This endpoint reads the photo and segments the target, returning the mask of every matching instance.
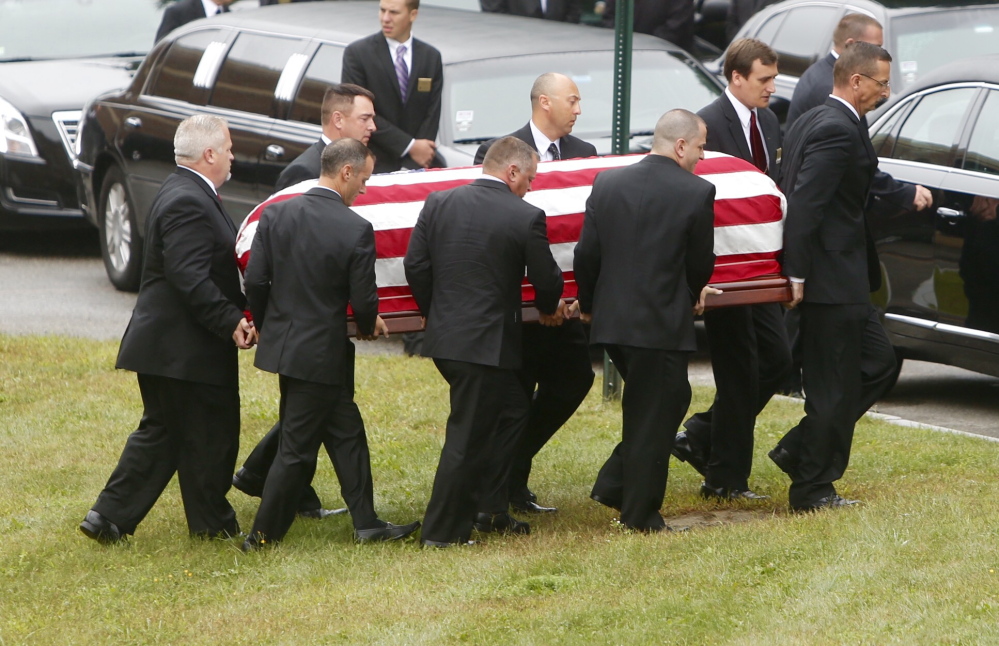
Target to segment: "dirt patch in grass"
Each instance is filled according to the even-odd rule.
[[[774,515],[774,511],[770,509],[750,509],[736,508],[734,509],[700,510],[665,518],[666,524],[677,529],[683,527],[694,529],[727,525],[769,519]]]

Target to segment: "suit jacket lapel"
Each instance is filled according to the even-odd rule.
[[[753,156],[746,138],[742,124],[734,107],[726,95],[723,94],[718,100],[722,102],[722,111],[728,121],[730,134],[734,139],[743,159],[753,160]]]
[[[865,147],[875,169],[878,167],[878,157],[869,136],[869,127],[865,116],[860,119],[859,126],[861,133],[861,137],[865,145]]]
[[[389,84],[392,88],[397,101],[402,102],[402,97],[395,69],[394,62],[392,59],[386,37],[378,33],[373,41],[376,49],[376,58],[382,66],[389,80]],[[412,82],[413,75],[410,69],[410,82]],[[415,52],[413,59],[415,64]]]
[[[540,153],[537,149],[532,130],[530,126],[530,121],[525,126],[511,135],[525,142],[534,150]]]
[[[225,223],[229,231],[235,236],[237,232],[235,225],[229,217],[226,212],[218,194],[207,185],[203,179],[191,171],[181,167],[178,171],[188,178],[211,198],[217,208],[218,212]]]

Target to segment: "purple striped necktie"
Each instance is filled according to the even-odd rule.
[[[407,49],[405,45],[401,45],[397,48],[395,64],[395,69],[401,92],[402,102],[406,103],[409,78],[409,71],[405,60],[405,56]]]

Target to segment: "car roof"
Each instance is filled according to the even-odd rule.
[[[931,87],[943,84],[962,82],[985,82],[999,84],[999,54],[992,54],[963,59],[946,64],[929,72],[905,91],[906,95]]]
[[[441,8],[428,6],[421,8],[413,29],[414,37],[437,47],[446,63],[552,53],[614,50],[614,30],[582,26],[546,20]],[[379,31],[378,4],[370,1],[341,1],[334,2],[303,2],[267,6],[251,11],[231,12],[191,23],[174,32],[174,37],[212,25],[224,25],[246,30],[318,39],[346,44]],[[681,52],[679,48],[661,39],[636,33],[632,44],[635,50],[648,49]]]

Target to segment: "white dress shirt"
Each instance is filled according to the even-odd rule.
[[[222,6],[216,3],[212,0],[202,0],[203,5],[205,12],[206,17],[214,16],[222,11]]]
[[[733,106],[736,112],[743,130],[750,151],[752,151],[752,143],[750,135],[750,123],[752,114],[757,112],[755,109],[751,110],[740,101],[733,95],[727,86],[724,92]],[[761,140],[763,144],[764,155],[767,159],[767,163],[769,168],[770,162],[762,132],[762,127],[757,113],[757,126],[760,132]]]
[[[549,153],[549,148],[553,142],[559,151],[560,159],[561,157],[561,149],[558,141],[552,141],[537,128],[532,119],[530,122],[530,126],[536,147],[538,151],[540,161],[553,161],[554,157]]]

